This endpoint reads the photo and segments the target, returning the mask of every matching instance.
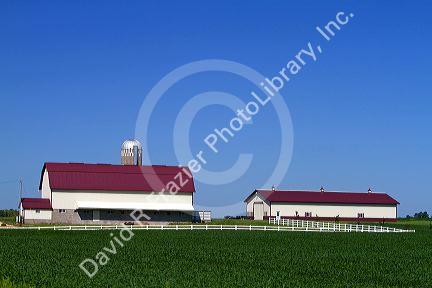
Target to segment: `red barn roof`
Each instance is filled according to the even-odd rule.
[[[44,172],[48,170],[50,188],[54,190],[97,190],[120,191],[152,191],[159,192],[163,190],[169,191],[168,183],[175,183],[181,189],[177,192],[194,192],[195,190],[192,174],[187,167],[169,166],[156,165],[150,166],[121,165],[99,164],[68,163],[45,163],[42,172],[39,189],[42,189],[42,184]]]
[[[248,196],[245,202],[255,193],[260,194],[263,199],[270,202],[283,202],[306,203],[324,203],[347,204],[389,204],[394,205],[399,204],[399,202],[387,194],[383,193],[374,193],[376,192],[368,193],[338,192],[332,192],[306,191],[284,190],[255,190],[252,194]]]
[[[52,207],[49,199],[37,198],[22,198],[21,201],[22,207],[25,209],[52,209]]]

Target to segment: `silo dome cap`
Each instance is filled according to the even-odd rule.
[[[142,144],[137,140],[127,140],[123,142],[122,147],[123,150],[127,150],[132,149],[136,146],[139,148],[137,149],[142,149]]]

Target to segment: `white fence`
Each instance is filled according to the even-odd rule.
[[[292,231],[305,231],[328,232],[364,232],[387,233],[394,233],[415,232],[415,230],[407,230],[389,227],[379,226],[366,225],[348,224],[344,224],[329,222],[323,222],[302,220],[290,219],[283,219],[277,220],[276,217],[269,217],[269,224],[280,225],[288,228]]]
[[[5,227],[1,227],[0,230],[39,230],[72,231],[85,231],[108,230],[118,230],[122,229],[141,230],[212,230],[228,230],[241,231],[239,230],[248,231],[293,231],[291,227],[275,226],[236,225],[100,225],[96,226],[92,225],[90,226],[43,226]]]
[[[84,231],[107,230],[118,230],[122,229],[141,230],[225,230],[261,231],[295,231],[318,232],[375,232],[379,233],[384,232],[394,233],[411,232],[415,232],[415,230],[406,230],[388,227],[367,225],[343,224],[328,222],[322,222],[287,219],[280,219],[279,221],[274,218],[269,218],[269,224],[273,224],[276,226],[270,225],[266,226],[244,225],[105,225],[73,226],[27,226],[19,227],[15,226],[11,227],[1,227],[0,230],[44,230],[67,231]]]

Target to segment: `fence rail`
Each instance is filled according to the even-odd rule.
[[[408,230],[395,228],[391,227],[381,226],[366,225],[354,224],[345,224],[329,222],[323,222],[303,220],[291,219],[281,219],[277,220],[276,217],[269,217],[269,224],[272,224],[284,227],[288,227],[292,229],[292,231],[306,231],[329,232],[362,232],[385,233],[400,233],[415,232],[415,230]]]

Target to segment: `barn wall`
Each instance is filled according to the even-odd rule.
[[[58,209],[54,209],[53,214],[52,223],[57,224],[69,224],[92,225],[98,224],[99,225],[122,224],[129,222],[136,222],[134,218],[129,214],[133,211],[107,210],[99,210],[99,221],[93,221],[93,210],[82,210],[66,209],[62,213]],[[142,217],[137,220],[144,223],[165,222],[192,222],[192,214],[183,212],[173,211],[143,211],[150,219]]]
[[[31,210],[25,209],[24,214],[25,219],[28,220],[32,219],[37,220],[51,220],[52,218],[52,211],[50,210],[39,210],[40,213],[36,213],[37,210]]]
[[[359,213],[364,213],[364,218],[397,218],[397,211],[395,205],[374,205],[330,204],[319,204],[297,203],[298,204],[290,203],[272,203],[271,208],[271,216],[276,216],[276,211],[280,211],[281,216],[295,216],[297,210],[300,217],[304,217],[306,212],[312,212],[313,217],[330,217],[335,217],[338,215],[342,218],[357,218]]]
[[[42,185],[41,190],[42,198],[49,199],[51,199],[51,189],[49,183],[49,177],[47,169],[46,171],[45,169],[42,180]]]
[[[144,204],[149,203],[154,203],[185,204],[192,204],[193,193],[179,193],[172,195],[168,192],[151,194],[151,192],[131,191],[83,191],[79,190],[65,191],[58,191],[52,190],[52,199],[51,201],[53,209],[77,209],[77,201],[85,202],[86,201],[92,202],[111,203],[115,205],[119,203],[134,203],[138,206],[140,203]]]

